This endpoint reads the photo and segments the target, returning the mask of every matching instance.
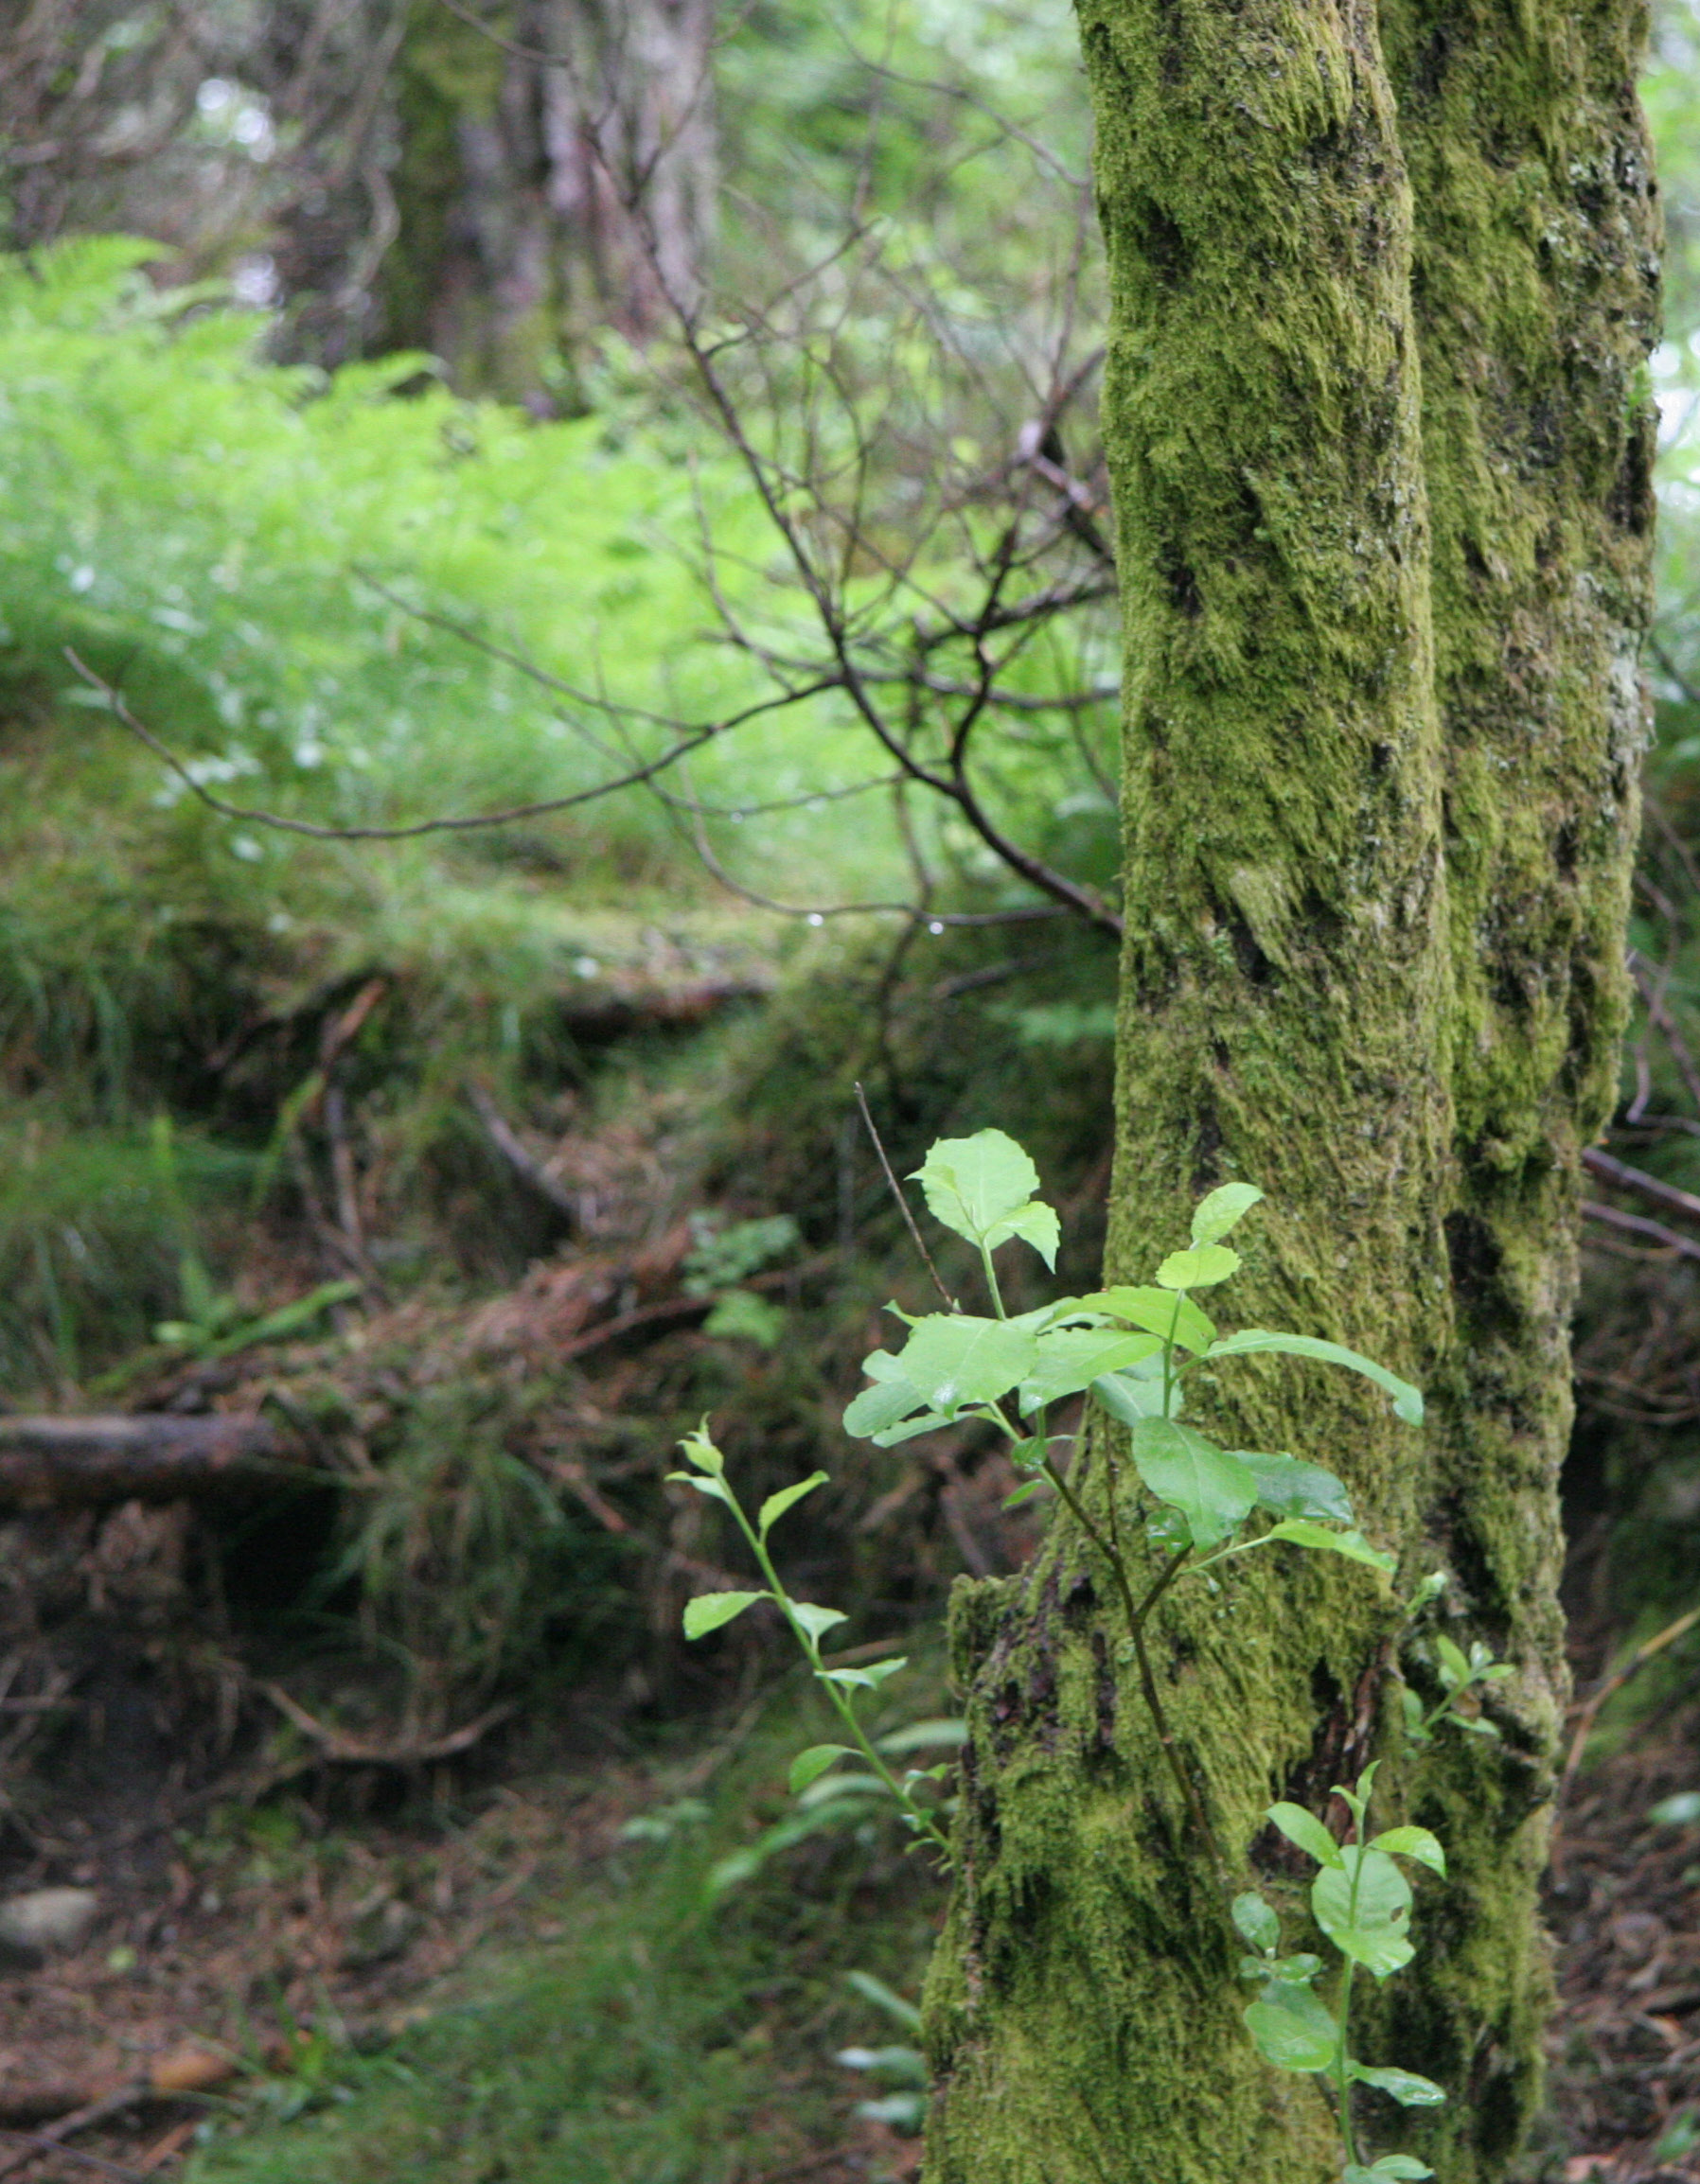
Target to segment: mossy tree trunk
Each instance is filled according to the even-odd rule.
[[[1401,1551],[1403,1585],[1444,1565],[1446,1629],[1515,1663],[1495,1702],[1504,1739],[1403,1748],[1395,1670],[1434,1688],[1388,1594],[1333,1558],[1256,1558],[1215,1596],[1174,1594],[1161,1623],[1169,1703],[1219,1839],[1242,1872],[1289,1877],[1258,1825],[1276,1796],[1323,1810],[1330,1787],[1384,1755],[1386,1804],[1443,1835],[1452,1876],[1422,1888],[1417,1961],[1382,1998],[1365,2050],[1442,2079],[1453,2099],[1413,2140],[1447,2184],[1501,2176],[1535,2100],[1546,1980],[1533,1908],[1564,1691],[1556,1484],[1567,1435],[1578,1155],[1608,1114],[1623,1006],[1622,948],[1643,713],[1635,659],[1648,597],[1650,410],[1638,375],[1654,331],[1656,206],[1632,80],[1644,24],[1630,0],[1569,9],[1457,0],[1080,0],[1113,300],[1105,408],[1128,654],[1124,799],[1126,908],[1108,1275],[1145,1279],[1206,1188],[1240,1176],[1266,1188],[1224,1314],[1343,1339],[1420,1380],[1432,1398],[1426,1437],[1396,1424],[1380,1400],[1297,1363],[1231,1367],[1198,1407],[1231,1446],[1293,1450],[1341,1471],[1371,1535]],[[1065,1516],[1019,1579],[960,1588],[951,1630],[969,1717],[957,1890],[927,1999],[937,2080],[928,2184],[1314,2184],[1339,2172],[1333,2122],[1312,2082],[1269,2071],[1245,2038],[1225,1895],[1160,1763],[1104,1570]],[[1383,2148],[1406,2128],[1392,2109],[1364,2120]],[[1088,1494],[1109,1490],[1101,1446],[1087,1460]]]
[[[493,22],[500,44],[434,0],[415,0],[397,71],[399,160],[394,182],[398,232],[381,278],[383,340],[391,347],[422,346],[444,358],[458,386],[549,409],[577,405],[580,344],[595,328],[611,327],[641,346],[697,297],[712,226],[716,168],[712,0],[520,0]]]

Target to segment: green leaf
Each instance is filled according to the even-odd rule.
[[[1396,1558],[1391,1554],[1375,1548],[1356,1530],[1336,1531],[1303,1519],[1291,1519],[1276,1523],[1266,1536],[1315,1550],[1332,1552],[1390,1575],[1396,1568]]]
[[[826,1772],[840,1756],[856,1756],[854,1748],[837,1744],[821,1744],[806,1749],[793,1759],[788,1773],[788,1788],[793,1794],[798,1793]]]
[[[1049,1452],[1049,1438],[1033,1435],[1011,1445],[1007,1453],[1011,1463],[1018,1470],[1032,1471],[1042,1469]]]
[[[1051,1483],[1048,1479],[1042,1477],[1030,1480],[1004,1498],[1001,1506],[1005,1511],[1018,1506],[1036,1496],[1047,1488]]]
[[[845,1981],[862,1997],[917,2035],[921,2033],[922,2016],[919,2007],[897,1993],[873,1974],[856,1969],[843,1974]]]
[[[678,1444],[688,1461],[701,1471],[717,1477],[724,1471],[724,1457],[708,1436],[708,1421],[706,1417],[694,1433],[683,1437]]]
[[[1343,1862],[1340,1848],[1320,1821],[1306,1809],[1289,1802],[1282,1801],[1268,1808],[1267,1818],[1288,1840],[1326,1868],[1340,1868]]]
[[[1468,1661],[1459,1647],[1451,1640],[1443,1635],[1437,1635],[1436,1647],[1440,1660],[1440,1672],[1443,1684],[1448,1690],[1457,1690],[1471,1682],[1471,1672]]]
[[[695,1640],[730,1623],[755,1602],[772,1597],[767,1591],[729,1591],[699,1595],[685,1605],[682,1621],[684,1635],[689,1640]]]
[[[881,1736],[877,1741],[879,1751],[890,1755],[902,1755],[912,1751],[944,1746],[959,1748],[966,1743],[968,1736],[967,1724],[960,1717],[931,1717],[915,1722]]]
[[[1040,1178],[1030,1157],[1018,1144],[1001,1130],[987,1129],[970,1137],[935,1141],[913,1178],[920,1182],[930,1212],[942,1224],[978,1245],[988,1239],[991,1231],[1025,1207],[1040,1189]]]
[[[886,1428],[870,1436],[874,1445],[880,1448],[896,1446],[921,1434],[933,1431],[955,1422],[955,1414],[930,1411],[918,1417]]]
[[[1018,1385],[1032,1370],[1037,1359],[1036,1340],[1030,1332],[996,1319],[961,1314],[933,1314],[917,1323],[897,1361],[906,1380],[921,1391],[922,1400],[931,1408],[950,1416],[970,1403],[992,1401]]]
[[[1195,1546],[1202,1551],[1220,1543],[1234,1532],[1255,1504],[1256,1487],[1251,1473],[1240,1459],[1219,1449],[1192,1429],[1170,1418],[1144,1418],[1131,1427],[1131,1455],[1142,1480],[1157,1498],[1185,1515]]]
[[[789,1509],[823,1484],[827,1483],[827,1474],[818,1470],[807,1478],[770,1496],[762,1503],[758,1517],[758,1532],[764,1540],[772,1524]]]
[[[1251,1946],[1269,1956],[1278,1949],[1280,1941],[1280,1920],[1271,1907],[1253,1891],[1235,1895],[1231,1908],[1232,1921],[1240,1935]]]
[[[1254,1185],[1240,1182],[1225,1184],[1211,1191],[1195,1209],[1191,1226],[1191,1242],[1196,1246],[1215,1243],[1231,1230],[1250,1208],[1264,1199],[1265,1193]]]
[[[1115,1372],[1161,1352],[1160,1338],[1147,1332],[1126,1333],[1109,1328],[1054,1330],[1036,1335],[1037,1363],[1019,1387],[1019,1407],[1024,1414],[1086,1388],[1100,1376]]]
[[[675,1471],[664,1475],[668,1483],[684,1483],[708,1498],[716,1499],[730,1506],[734,1504],[730,1490],[719,1478]]]
[[[1311,1887],[1312,1915],[1339,1950],[1380,1980],[1409,1962],[1414,1952],[1406,1931],[1413,1902],[1410,1886],[1391,1858],[1377,1850],[1351,1845],[1340,1850],[1338,1866],[1324,1868]]]
[[[791,1615],[816,1642],[827,1631],[848,1621],[848,1616],[843,1612],[804,1601],[792,1601],[788,1603]]]
[[[1446,1870],[1443,1849],[1438,1839],[1429,1830],[1412,1825],[1403,1825],[1381,1832],[1372,1840],[1372,1847],[1387,1854],[1411,1858],[1443,1877]]]
[[[1103,1375],[1092,1383],[1092,1391],[1111,1417],[1131,1427],[1144,1419],[1163,1415],[1163,1380],[1132,1373]],[[1178,1411],[1178,1389],[1171,1388],[1170,1415]]]
[[[1170,1291],[1187,1291],[1217,1285],[1233,1275],[1242,1263],[1239,1255],[1227,1246],[1212,1243],[1171,1254],[1158,1268],[1155,1278],[1160,1288]]]
[[[1348,2066],[1350,2078],[1386,2092],[1404,2106],[1438,2105],[1445,2101],[1446,2095],[1443,2087],[1425,2076],[1391,2067],[1372,2067],[1353,2061]]]
[[[1371,2166],[1349,2165],[1344,2174],[1344,2184],[1405,2184],[1405,2180],[1425,2179],[1435,2174],[1430,2167],[1415,2158],[1403,2155],[1388,2155],[1380,2158]]]
[[[816,1671],[818,1680],[842,1687],[875,1689],[907,1665],[907,1657],[897,1657],[887,1661],[872,1664],[865,1667],[824,1668]]]
[[[1424,1423],[1424,1398],[1419,1390],[1381,1365],[1344,1346],[1302,1335],[1254,1329],[1243,1330],[1212,1345],[1208,1353],[1212,1358],[1266,1353],[1289,1355],[1337,1365],[1355,1372],[1384,1389],[1391,1398],[1395,1415],[1412,1426]]]
[[[1258,1486],[1258,1505],[1284,1516],[1352,1524],[1353,1513],[1349,1494],[1337,1476],[1321,1467],[1300,1460],[1287,1453],[1271,1453],[1233,1451],[1250,1471]]]
[[[869,1437],[922,1407],[925,1398],[907,1379],[896,1356],[879,1349],[863,1360],[863,1371],[875,1384],[860,1391],[843,1412],[844,1429],[855,1437]]]
[[[1269,1986],[1259,1999],[1247,2006],[1243,2015],[1260,2053],[1277,2068],[1297,2072],[1321,2072],[1333,2068],[1338,2049],[1339,2032],[1332,2014],[1308,1986]]]
[[[1673,1794],[1648,1808],[1647,1819],[1656,1825],[1674,1826],[1691,1825],[1700,1821],[1700,1791],[1691,1791]]]
[[[1060,1224],[1055,1211],[1048,1205],[1036,1201],[1016,1210],[992,1225],[984,1239],[986,1248],[994,1248],[1005,1241],[1018,1238],[1030,1243],[1044,1260],[1048,1268],[1054,1271],[1060,1240]]]
[[[1081,1310],[1102,1312],[1159,1335],[1165,1341],[1172,1339],[1181,1347],[1201,1356],[1211,1350],[1216,1340],[1214,1325],[1192,1300],[1172,1290],[1150,1286],[1120,1287],[1090,1294],[1078,1300]]]

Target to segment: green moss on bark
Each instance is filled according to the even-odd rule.
[[[1577,1154],[1604,1119],[1622,1011],[1620,960],[1641,706],[1635,663],[1647,569],[1646,425],[1631,394],[1652,330],[1652,200],[1631,80],[1641,24],[1620,4],[1551,18],[1490,5],[1337,8],[1314,0],[1080,0],[1113,293],[1106,404],[1126,635],[1126,935],[1108,1273],[1136,1277],[1183,1236],[1193,1198],[1231,1175],[1265,1186],[1231,1315],[1337,1336],[1411,1372],[1436,1398],[1426,1437],[1404,1430],[1359,1386],[1268,1360],[1227,1370],[1200,1406],[1236,1446],[1290,1447],[1342,1470],[1371,1532],[1401,1548],[1408,1578],[1445,1559],[1455,1633],[1486,1635],[1519,1669],[1503,1693],[1505,1740],[1402,1754],[1389,1667],[1400,1634],[1390,1601],[1363,1572],[1273,1559],[1165,1610],[1168,1699],[1219,1836],[1237,1858],[1274,1795],[1320,1805],[1330,1785],[1385,1752],[1389,1799],[1445,1836],[1454,1876],[1423,1892],[1422,1951],[1366,2029],[1367,2050],[1442,2077],[1455,2100],[1421,2140],[1446,2184],[1501,2175],[1534,2095],[1545,1975],[1533,1911],[1562,1686],[1555,1483],[1567,1431]],[[1062,1520],[1033,1571],[958,1594],[952,1631],[970,1719],[958,1888],[928,1997],[938,2080],[929,2184],[1063,2184],[1111,2176],[1162,2184],[1303,2184],[1338,2173],[1331,2122],[1311,2085],[1267,2071],[1244,2038],[1221,1889],[1187,1833],[1125,1664],[1123,1632],[1090,1547]],[[1111,1491],[1108,1450],[1097,1445],[1088,1491]]]

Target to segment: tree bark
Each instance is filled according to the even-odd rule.
[[[577,404],[577,353],[588,332],[608,326],[641,346],[698,300],[712,224],[717,156],[712,78],[714,0],[525,0],[499,21],[500,44],[432,0],[417,0],[399,61],[398,97],[402,154],[394,178],[400,234],[382,274],[383,334],[390,347],[422,346],[442,357],[464,391],[503,396],[542,411]]]
[[[1404,1748],[1393,1667],[1434,1688],[1390,1594],[1330,1557],[1255,1558],[1216,1594],[1172,1593],[1159,1617],[1170,1710],[1236,1883],[1292,1876],[1258,1831],[1272,1798],[1323,1807],[1331,1785],[1385,1757],[1379,1823],[1408,1814],[1443,1836],[1452,1876],[1421,1892],[1417,1958],[1369,2017],[1364,2052],[1440,2078],[1453,2099],[1412,2140],[1448,2184],[1502,2176],[1535,2098],[1546,1981],[1533,1909],[1564,1694],[1556,1482],[1567,1434],[1579,1155],[1608,1114],[1623,1006],[1622,943],[1643,711],[1635,653],[1648,607],[1648,405],[1635,376],[1653,337],[1655,209],[1633,82],[1643,21],[1633,4],[1538,13],[1479,0],[1080,0],[1112,291],[1105,405],[1126,640],[1125,900],[1110,1278],[1146,1279],[1205,1189],[1243,1176],[1270,1193],[1246,1227],[1248,1268],[1221,1296],[1230,1324],[1284,1325],[1367,1349],[1431,1391],[1426,1438],[1359,1387],[1299,1364],[1226,1370],[1197,1409],[1227,1446],[1294,1450],[1342,1471],[1369,1533],[1401,1552],[1401,1588],[1443,1564],[1450,1634],[1484,1638],[1517,1668],[1496,1703],[1505,1739]],[[1020,1578],[958,1589],[951,1639],[970,1720],[950,1920],[928,1986],[928,2032],[939,2086],[930,2135],[928,2183],[1316,2184],[1339,2173],[1335,2125],[1313,2084],[1268,2070],[1244,2035],[1227,1898],[1161,1766],[1104,1570],[1062,1514]],[[1098,1428],[1083,1472],[1089,1498],[1110,1492],[1110,1447]],[[1405,2141],[1391,2107],[1366,2120],[1379,2148]]]

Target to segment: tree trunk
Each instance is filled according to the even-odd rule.
[[[1381,1824],[1401,1809],[1443,1836],[1452,1876],[1421,1891],[1417,1963],[1392,1982],[1365,2031],[1365,2052],[1439,2077],[1453,2099],[1413,2140],[1447,2184],[1501,2176],[1536,2097],[1545,1977],[1533,1910],[1564,1689],[1556,1482],[1569,1420],[1567,1344],[1580,1153],[1608,1114],[1624,1002],[1621,960],[1642,713],[1635,650],[1647,608],[1650,415],[1635,376],[1653,336],[1655,203],[1632,82],[1643,20],[1624,0],[1587,12],[1366,0],[1081,0],[1113,305],[1105,402],[1127,644],[1124,946],[1109,1277],[1145,1279],[1206,1188],[1240,1176],[1264,1186],[1229,1324],[1285,1325],[1368,1349],[1431,1391],[1426,1442],[1353,1384],[1295,1363],[1232,1369],[1198,1406],[1226,1445],[1293,1450],[1341,1471],[1371,1536],[1401,1551],[1401,1588],[1443,1564],[1445,1629],[1516,1664],[1496,1704],[1504,1738],[1404,1749],[1394,1671],[1406,1631],[1390,1594],[1332,1557],[1256,1558],[1213,1598],[1195,1587],[1160,1612],[1170,1709],[1235,1874],[1288,1875],[1258,1829],[1272,1798],[1323,1807],[1330,1786],[1385,1755]],[[1061,1514],[1040,1558],[1018,1579],[959,1588],[951,1631],[969,1717],[955,1900],[928,1990],[929,2036],[938,2075],[928,2184],[1316,2184],[1339,2173],[1334,2123],[1312,2083],[1269,2071],[1245,2038],[1225,1895],[1160,1765],[1104,1571]],[[1432,1690],[1422,1639],[1403,1647],[1406,1676]],[[1109,1490],[1101,1437],[1085,1468],[1088,1496]],[[1364,2119],[1380,2147],[1402,2142],[1392,2109]]]
[[[500,44],[432,0],[418,0],[400,56],[398,97],[402,152],[394,181],[400,232],[382,276],[384,333],[390,346],[422,346],[446,359],[457,386],[526,402],[539,411],[576,405],[578,351],[586,333],[607,326],[642,345],[698,298],[712,220],[717,159],[712,83],[714,0],[524,0],[502,20]]]

